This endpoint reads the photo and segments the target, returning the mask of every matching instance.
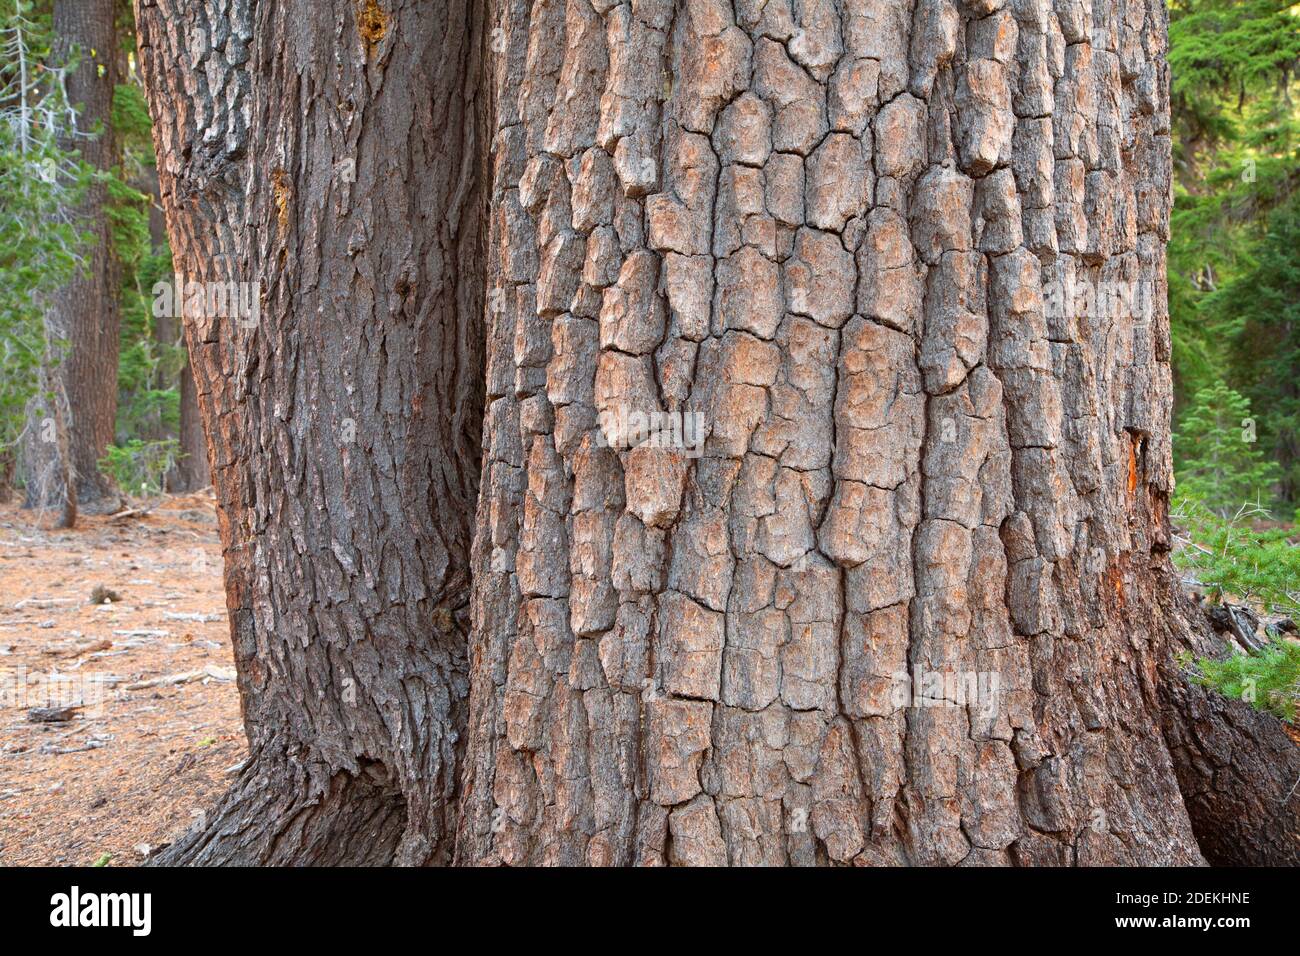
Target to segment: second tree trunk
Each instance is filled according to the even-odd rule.
[[[137,5],[142,67],[153,106],[163,198],[178,271],[212,289],[228,286],[239,309],[187,309],[184,319],[198,400],[209,440],[226,570],[227,601],[251,759],[219,807],[163,859],[188,863],[428,863],[449,859],[467,676],[468,556],[481,424],[482,122],[487,102],[474,84],[483,33],[469,3],[235,2],[221,5],[142,0]]]

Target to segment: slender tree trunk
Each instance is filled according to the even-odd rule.
[[[0,504],[7,504],[12,500],[14,483],[15,468],[16,460],[11,448],[0,448]]]
[[[212,483],[206,440],[198,405],[197,390],[191,365],[187,358],[179,373],[180,407],[179,436],[179,451],[182,456],[175,467],[169,490],[183,492],[204,488]]]
[[[157,256],[168,250],[165,219],[161,204],[161,189],[157,167],[146,166],[141,169],[134,187],[149,198],[148,220],[151,254]],[[151,317],[151,329],[154,346],[159,355],[183,341],[178,317],[165,310],[154,310],[160,313]],[[177,386],[170,373],[169,362],[160,362],[156,368],[153,385],[160,390]],[[159,422],[154,438],[176,437]]]
[[[1164,279],[1170,184],[1165,6],[1157,0],[1096,4],[987,0],[854,0],[604,3],[506,0],[498,20],[497,122],[485,448],[476,543],[470,729],[457,859],[470,864],[1191,864],[1202,860],[1165,733],[1186,726],[1159,670],[1185,627],[1167,570],[1171,384]],[[676,414],[703,425],[702,455],[676,436]],[[1107,300],[1112,290],[1146,293],[1135,304]]]
[[[163,857],[172,863],[427,863],[448,858],[467,678],[468,557],[481,425],[484,94],[475,84],[483,35],[477,10],[465,0],[185,3],[173,0],[136,0],[140,56],[154,117],[163,197],[177,268],[190,279],[257,284],[258,314],[219,315],[187,308],[184,319],[219,507],[232,635],[252,758],[212,816]]]
[[[179,422],[177,434],[159,437],[177,437],[180,457],[165,479],[167,490],[174,492],[188,492],[205,487],[211,483],[206,441],[198,408],[196,388],[186,349],[184,361],[174,379],[169,375],[172,363],[163,363],[166,370],[158,383],[159,388],[178,388],[179,397]],[[169,250],[157,167],[147,170],[148,178],[142,191],[150,196],[149,225],[152,250],[157,255]],[[185,349],[183,331],[175,318],[165,313],[154,317],[154,340],[160,347]]]
[[[65,502],[64,473],[73,474],[77,501],[96,510],[113,507],[117,500],[110,482],[99,470],[98,463],[115,434],[120,323],[119,302],[120,270],[113,250],[106,208],[109,199],[105,183],[92,183],[74,217],[89,236],[84,267],[67,285],[51,296],[47,317],[47,337],[55,342],[51,355],[59,360],[47,372],[58,384],[32,404],[24,473],[28,507],[49,507]],[[118,39],[115,26],[115,0],[56,0],[52,9],[57,59],[77,57],[77,67],[67,78],[68,100],[79,109],[77,138],[65,145],[78,151],[86,164],[103,173],[120,163],[120,147],[112,129],[111,111],[114,88],[119,79]],[[52,417],[50,394],[60,390],[66,393],[67,461],[57,443],[41,442],[41,423]]]

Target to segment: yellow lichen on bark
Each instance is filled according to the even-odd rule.
[[[292,187],[285,171],[278,168],[272,171],[272,179],[277,217],[277,221],[282,231],[287,230],[289,223],[292,194]]]
[[[358,0],[356,7],[359,33],[366,47],[367,56],[373,55],[374,50],[387,32],[388,18],[375,0]]]

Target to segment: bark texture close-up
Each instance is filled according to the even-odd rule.
[[[184,322],[219,507],[231,627],[251,757],[219,807],[163,857],[166,863],[429,863],[447,859],[467,671],[468,558],[481,426],[482,140],[486,101],[475,81],[484,35],[469,3],[231,2],[214,5],[142,0],[136,6],[141,64],[154,113],[162,192],[177,270],[189,282],[232,285],[225,310],[186,310]]]
[[[602,3],[515,0],[501,11],[491,277],[483,489],[477,535],[471,727],[458,859],[513,864],[1190,864],[1202,859],[1164,736],[1159,666],[1179,635],[1169,593],[1170,345],[1164,283],[1171,169],[1164,4],[982,0]],[[699,415],[707,438],[698,457],[628,434],[631,422]],[[1136,290],[1119,308],[1084,307],[1084,290]]]

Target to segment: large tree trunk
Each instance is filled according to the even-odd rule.
[[[1194,863],[1233,862],[1285,859],[1286,840],[1253,832],[1288,822],[1277,769],[1229,841],[1209,845],[1252,773],[1248,735],[1285,763],[1276,722],[1195,695],[1170,660],[1194,636],[1168,565],[1170,349],[1163,286],[1170,175],[1164,5],[1021,1],[779,0],[504,0],[485,29],[474,2],[203,4],[136,0],[173,248],[182,272],[264,284],[256,327],[205,315],[185,316],[221,514],[232,631],[253,758],[211,820],[164,856],[168,862],[445,862],[480,863]],[[488,50],[496,105],[490,242],[482,239],[480,37]],[[1059,286],[1143,289],[1137,308],[1056,302]],[[484,450],[473,554],[466,558],[480,416]],[[485,410],[477,309],[487,291]],[[466,655],[463,610],[472,569],[474,633]],[[1206,793],[1233,771],[1226,798]]]
[[[466,0],[190,3],[171,0],[136,0],[141,61],[154,115],[163,197],[177,268],[191,279],[260,283],[260,317],[186,313],[184,319],[219,506],[232,634],[252,759],[208,821],[165,854],[166,862],[313,863],[436,862],[448,858],[467,676],[468,553],[481,431],[482,147],[486,99],[475,84],[483,39],[478,16]]]
[[[50,384],[30,407],[28,438],[24,451],[24,476],[27,507],[65,506],[67,473],[74,475],[75,497],[82,506],[97,509],[113,506],[118,501],[110,482],[97,465],[115,434],[120,317],[119,302],[120,269],[113,250],[107,210],[107,184],[93,181],[74,216],[80,228],[88,235],[83,266],[70,282],[51,296],[46,317]],[[79,109],[77,137],[64,145],[77,150],[84,162],[97,171],[107,172],[120,162],[120,147],[111,124],[112,95],[119,76],[118,38],[115,27],[115,0],[57,0],[52,8],[57,60],[77,59],[77,67],[67,76],[67,100]],[[49,441],[48,422],[58,417],[51,405],[59,391],[66,394],[66,442]]]
[[[1164,280],[1170,179],[1164,3],[846,0],[604,3],[509,0],[501,16],[492,258],[485,451],[476,545],[469,751],[457,854],[462,863],[727,864],[1188,864],[1202,861],[1164,735],[1160,668],[1179,629],[1167,568],[1171,385]],[[701,415],[703,454],[635,434],[638,415]],[[1139,290],[1137,304],[1055,304],[1055,287]]]

